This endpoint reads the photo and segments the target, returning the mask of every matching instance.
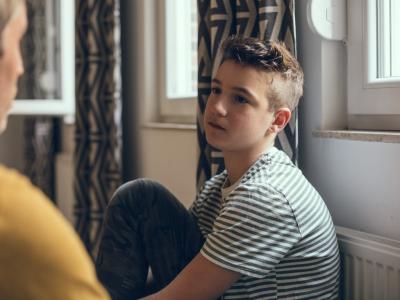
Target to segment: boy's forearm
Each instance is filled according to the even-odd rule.
[[[142,300],[184,300],[188,299],[195,300],[216,299],[235,282],[240,278],[240,274],[220,267],[209,261],[199,253],[186,268],[168,285],[162,290],[152,295],[142,298]]]

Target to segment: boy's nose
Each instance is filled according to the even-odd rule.
[[[213,111],[216,115],[221,116],[226,116],[227,114],[226,100],[225,97],[221,96],[218,97],[218,98],[213,101],[213,106],[212,104],[213,110]]]

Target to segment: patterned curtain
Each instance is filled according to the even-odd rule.
[[[199,25],[198,42],[198,55],[199,59],[198,72],[198,108],[197,127],[198,141],[200,150],[197,171],[197,184],[198,188],[208,179],[224,169],[223,160],[221,152],[207,144],[203,126],[203,115],[208,96],[210,94],[211,80],[216,71],[221,59],[218,50],[222,42],[231,35],[237,34],[247,37],[255,37],[266,40],[276,40],[283,41],[291,52],[295,54],[294,2],[294,0],[198,0]],[[294,162],[297,162],[297,147],[298,143],[297,130],[297,108],[288,126],[279,135],[275,143],[277,147],[284,150]]]
[[[32,183],[39,187],[50,199],[54,199],[55,195],[54,183],[55,165],[55,159],[58,143],[59,131],[57,126],[58,122],[57,118],[45,117],[26,117],[24,120],[24,135],[25,139],[24,154],[25,159],[24,166],[24,173],[31,179]],[[24,60],[25,73],[20,79],[18,84],[19,85],[17,99],[46,99],[49,95],[40,84],[39,79],[46,68],[47,61],[46,24],[46,2],[41,0],[28,0],[27,6],[29,25],[26,33],[22,41],[21,47]]]
[[[58,125],[60,121],[56,118],[44,117],[30,117],[25,119],[24,123],[25,147],[25,166],[24,173],[31,179],[32,183],[41,189],[51,200],[56,201],[55,194],[55,162],[56,155],[59,149],[60,130]]]
[[[119,0],[76,0],[76,90],[77,104],[76,111],[75,186],[76,205],[75,212],[77,219],[76,227],[89,252],[95,257],[97,250],[103,217],[106,206],[116,188],[121,184],[122,176],[121,158],[122,152],[121,133],[121,87],[120,64],[120,35]]]

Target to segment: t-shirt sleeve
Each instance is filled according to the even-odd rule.
[[[200,210],[204,199],[203,191],[205,187],[205,185],[203,185],[199,190],[199,191],[196,196],[195,199],[192,204],[189,208],[189,210],[188,210],[191,215],[197,219],[198,219],[199,213]]]
[[[285,199],[279,192],[264,187],[250,188],[241,186],[230,194],[227,199],[214,223],[212,232],[208,235],[205,243],[201,251],[202,255],[214,263],[224,268],[249,276],[259,278],[265,277],[281,260],[300,239],[299,229],[290,207]]]

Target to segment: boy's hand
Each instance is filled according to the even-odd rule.
[[[155,300],[159,299],[168,300],[185,300],[189,299],[194,300],[216,299],[220,296],[234,283],[242,276],[238,273],[221,267],[211,262],[200,253],[182,270],[182,272],[166,287],[157,293],[142,299],[143,300]]]

